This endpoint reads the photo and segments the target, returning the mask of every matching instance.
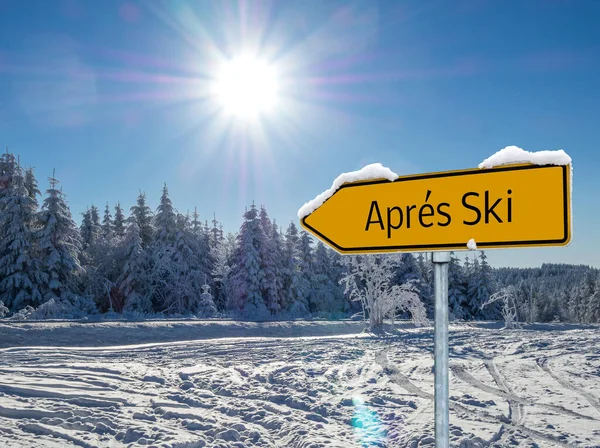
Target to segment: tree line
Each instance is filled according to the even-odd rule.
[[[250,205],[246,210],[239,231],[225,233],[217,218],[201,221],[197,209],[184,215],[175,209],[165,184],[155,212],[148,206],[145,193],[141,192],[127,212],[118,202],[113,208],[107,204],[102,212],[93,204],[82,214],[80,226],[73,219],[64,193],[53,174],[40,204],[41,193],[33,169],[24,169],[15,156],[8,152],[0,157],[0,302],[0,315],[52,306],[71,318],[106,311],[210,316],[216,313],[233,317],[260,319],[317,316],[331,318],[346,317],[358,312],[369,313],[378,308],[360,298],[355,291],[364,290],[368,282],[359,272],[372,272],[384,279],[391,291],[402,291],[405,306],[392,306],[394,293],[380,295],[394,315],[405,315],[411,311],[433,317],[433,265],[429,254],[404,254],[396,256],[393,263],[382,262],[384,256],[342,256],[318,242],[291,222],[284,229],[269,217],[265,206]],[[484,252],[468,252],[462,263],[454,253],[449,266],[449,303],[451,319],[501,319],[500,306],[483,306],[492,294],[509,284],[517,286],[519,319],[542,321],[558,319],[580,322],[599,322],[598,271],[584,266],[544,265],[537,270],[512,268],[492,269]],[[422,305],[415,306],[416,297]]]

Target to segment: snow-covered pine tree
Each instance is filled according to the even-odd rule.
[[[279,313],[284,309],[285,301],[284,278],[285,274],[284,255],[284,240],[277,224],[274,219],[270,235],[270,240],[272,245],[274,269],[277,294],[278,307]]]
[[[140,192],[138,196],[136,205],[131,207],[131,214],[137,223],[142,241],[142,247],[146,249],[152,243],[154,231],[152,225],[153,218],[151,209],[146,203],[146,197],[145,193]]]
[[[585,309],[584,304],[582,301],[583,296],[582,293],[582,284],[571,285],[571,286],[566,292],[566,305],[567,313],[568,317],[571,322],[583,322],[585,315]],[[537,314],[538,308],[534,303],[532,307],[532,313],[536,315],[536,319],[538,318]]]
[[[29,226],[33,222],[36,212],[36,205],[25,186],[23,171],[19,165],[15,167],[8,184],[3,185],[4,191],[0,199],[0,297],[5,304],[14,311],[21,309],[28,305],[33,306],[39,306],[42,302],[42,295],[39,289],[44,280],[43,275],[39,268],[33,246],[33,236]]]
[[[12,188],[12,182],[13,176],[17,168],[17,164],[16,159],[12,153],[9,153],[7,148],[6,153],[0,156],[0,213],[2,213],[4,205],[3,204],[2,199],[10,195]],[[0,240],[3,239],[4,228],[0,226]],[[4,256],[0,251],[0,257]]]
[[[467,304],[466,289],[466,282],[460,262],[453,252],[451,252],[451,258],[448,267],[449,288],[448,295],[449,314],[455,319],[464,319],[467,317],[465,313],[465,308]]]
[[[102,224],[102,235],[105,241],[110,244],[115,235],[113,222],[112,217],[109,206],[107,201],[104,213]]]
[[[210,292],[210,287],[207,283],[202,286],[202,293],[200,297],[197,314],[201,317],[212,317],[217,311],[214,302],[212,294]]]
[[[113,226],[115,235],[121,239],[125,234],[125,218],[119,201],[115,207],[115,214]]]
[[[220,311],[224,310],[227,302],[227,280],[230,270],[229,261],[227,251],[227,245],[221,241],[213,251],[213,256],[215,261],[213,269],[211,273],[212,274],[215,286],[215,305]]]
[[[168,235],[169,231],[163,232],[163,236],[167,235],[167,240],[156,239],[153,251],[154,259],[153,263],[155,275],[155,291],[160,294],[155,297],[162,310],[168,313],[174,313],[183,314],[196,311],[202,283],[196,255],[193,249],[194,242],[191,237],[191,230],[188,225],[188,220],[185,215],[177,214],[175,218],[175,228],[174,241],[170,244]],[[157,232],[162,228],[157,225]]]
[[[199,273],[197,260],[191,246],[193,246],[191,231],[188,224],[188,220],[184,215],[176,214],[168,194],[168,190],[165,184],[154,220],[155,234],[155,240],[152,246],[152,264],[151,283],[153,287],[155,307],[168,313],[180,313],[193,312],[199,296],[201,283],[198,279]]]
[[[418,290],[420,298],[426,309],[428,317],[432,318],[434,313],[434,304],[433,265],[432,260],[425,254],[419,253],[416,259],[416,264],[418,271],[418,279],[414,280],[413,283],[414,287]]]
[[[38,196],[42,196],[38,186],[38,183],[32,168],[28,168],[25,172],[25,179],[24,177],[25,188],[27,189],[29,196],[35,205],[35,209],[37,210],[39,205],[38,200]]]
[[[303,297],[305,297],[310,311],[316,308],[320,299],[314,292],[314,256],[312,246],[313,242],[309,235],[306,231],[301,230],[298,246],[298,256],[300,276],[300,287]]]
[[[516,284],[517,292],[517,302],[522,320],[532,323],[532,322],[536,322],[535,303],[537,302],[539,295],[538,287],[529,281],[526,281],[521,278],[517,284],[517,279],[514,280],[513,285]],[[568,303],[568,296],[567,291],[563,291],[565,299],[563,303]]]
[[[81,298],[76,294],[77,277],[81,272],[78,255],[81,249],[81,242],[78,230],[72,218],[71,213],[65,199],[65,195],[57,187],[58,180],[53,176],[50,180],[50,187],[46,192],[46,197],[43,202],[41,211],[39,215],[40,228],[35,235],[39,251],[38,255],[43,270],[49,279],[42,292],[45,300],[55,299],[56,302],[63,300],[69,301],[83,311],[88,313],[95,310],[94,304]]]
[[[189,216],[180,214],[177,217],[177,230],[175,248],[175,262],[178,269],[178,274],[182,284],[186,284],[186,289],[182,291],[185,294],[186,306],[188,310],[194,312],[197,308],[199,304],[201,287],[205,284],[210,277],[210,270],[211,266],[204,266],[203,261],[208,254],[206,253],[201,253],[202,248],[194,235]]]
[[[463,274],[465,278],[465,280],[468,284],[469,279],[472,274],[472,268],[473,268],[469,253],[468,252],[463,263]]]
[[[124,311],[134,311],[142,313],[147,313],[152,311],[152,304],[147,277],[148,267],[148,261],[147,254],[143,248],[139,228],[135,219],[131,218],[127,227],[124,239],[122,241],[119,254],[120,275],[116,282],[119,293],[124,298]]]
[[[306,295],[307,291],[303,290],[301,278],[299,252],[300,240],[297,227],[292,221],[285,234],[285,242],[283,250],[284,259],[283,260],[283,281],[285,296],[285,300],[284,309],[295,317],[301,317],[309,314],[309,310],[308,302]]]
[[[213,248],[210,245],[210,234],[205,232],[199,217],[196,206],[195,207],[189,230],[193,239],[193,246],[195,254],[198,259],[199,267],[201,274],[207,278],[207,284],[211,284],[211,280],[217,261],[219,249],[219,244]],[[213,285],[217,288],[216,293],[218,298],[220,293],[221,292],[218,286]],[[222,302],[220,310],[224,310],[224,302]]]
[[[98,209],[93,205],[82,214],[83,218],[80,228],[80,232],[83,249],[87,249],[98,244],[102,235],[102,228],[100,224]]]
[[[467,310],[473,319],[488,319],[493,320],[501,318],[500,303],[491,304],[482,310],[482,305],[487,302],[489,298],[495,291],[495,284],[492,270],[487,261],[487,257],[483,251],[480,251],[479,259],[475,258],[471,266],[467,290]]]
[[[214,299],[215,305],[219,311],[223,311],[227,308],[229,293],[229,280],[233,258],[236,248],[237,240],[236,235],[232,233],[228,233],[226,237],[221,241],[213,252],[214,266],[211,272],[214,282],[216,290]]]
[[[39,229],[38,215],[39,207],[38,196],[41,196],[37,180],[35,176],[32,168],[28,168],[25,172],[25,188],[27,189],[29,196],[33,202],[34,206],[35,213],[30,216],[27,225],[33,237],[33,233]]]
[[[93,204],[90,209],[90,215],[91,219],[92,231],[94,242],[97,242],[101,238],[102,232],[102,228],[100,220],[99,212],[98,208]]]
[[[411,253],[404,253],[400,255],[403,263],[400,263],[396,271],[396,275],[393,283],[400,285],[411,281],[417,284],[420,280],[421,270],[420,266],[417,262],[416,257]],[[424,263],[423,259],[421,262]]]
[[[344,292],[344,288],[341,283],[341,281],[347,274],[347,266],[345,265],[344,258],[341,254],[334,250],[326,247],[327,252],[330,260],[330,278],[333,284],[338,286],[346,304],[344,307],[349,309],[348,313],[355,313],[361,310],[361,305],[357,302],[349,300]]]
[[[281,267],[278,263],[272,232],[273,226],[267,212],[266,208],[262,205],[259,217],[261,230],[259,233],[260,240],[259,245],[259,255],[262,274],[261,279],[261,292],[268,310],[273,314],[277,314],[280,310],[281,302],[281,292],[279,288],[278,279]],[[215,239],[219,236],[215,234]],[[214,243],[217,244],[217,238]]]
[[[228,232],[224,239],[225,251],[229,266],[232,264],[234,254],[237,247],[238,237],[238,233]]]
[[[84,212],[82,214],[82,222],[80,226],[80,235],[83,249],[87,248],[88,246],[92,244],[93,237],[92,230],[91,212],[89,208]]]
[[[13,176],[17,169],[18,164],[15,156],[11,153],[9,153],[7,148],[7,153],[0,155],[0,199],[3,195],[8,194],[11,187],[12,181]]]
[[[598,303],[600,300],[598,288],[598,277],[597,273],[589,269],[585,274],[582,283],[578,289],[580,315],[578,321],[586,323],[593,323],[598,322]]]
[[[83,213],[83,217],[80,232],[83,249],[79,255],[79,260],[84,270],[80,277],[82,294],[89,298],[93,299],[101,311],[109,310],[114,311],[121,311],[123,303],[111,297],[111,290],[118,275],[118,269],[114,254],[114,247],[111,240],[104,238],[98,208],[93,205]]]
[[[561,312],[558,297],[555,295],[550,297],[547,297],[545,301],[539,304],[540,306],[537,312],[540,316],[540,320],[547,322],[554,321],[560,321]]]
[[[465,315],[467,319],[478,319],[481,314],[479,310],[483,303],[479,294],[482,283],[482,279],[480,273],[479,260],[474,257],[472,261],[469,260],[465,261],[465,270],[468,274],[467,281],[467,300],[466,307],[464,307]]]
[[[479,302],[484,303],[489,300],[489,297],[495,293],[497,289],[492,268],[487,261],[487,257],[484,251],[480,251],[479,260],[479,270],[482,282],[479,292]],[[493,320],[498,319],[502,316],[500,303],[495,306],[493,305],[488,306],[482,314],[482,319],[489,319]]]
[[[210,231],[210,247],[212,248],[216,247],[219,241],[219,239],[220,231],[218,226],[219,222],[216,219],[216,213],[213,213],[213,218],[212,222],[213,226]]]
[[[513,285],[517,286],[517,305],[520,319],[529,322],[540,322],[557,320],[575,322],[585,322],[587,318],[586,306],[581,302],[583,297],[581,289],[587,273],[592,270],[593,276],[597,275],[598,270],[582,265],[548,264],[544,263],[540,268],[499,268],[494,270],[494,276],[500,288]]]
[[[200,236],[203,232],[202,223],[200,219],[199,220],[199,215],[196,207],[195,206],[194,211],[194,212],[192,216],[192,221],[191,223],[192,229],[195,235]]]
[[[588,297],[587,306],[587,310],[589,317],[589,321],[595,323],[600,323],[600,274],[596,273],[594,286],[593,293]]]
[[[325,313],[333,317],[340,316],[349,312],[349,305],[344,296],[343,291],[339,283],[339,279],[335,272],[335,263],[327,249],[322,242],[319,241],[314,252],[313,277],[313,297],[318,298],[313,303],[313,307],[310,311],[314,313]]]
[[[176,214],[168,194],[168,189],[165,182],[162,192],[161,198],[154,218],[155,240],[158,243],[165,245],[172,245],[175,243],[176,233]]]
[[[125,304],[125,298],[119,294],[119,289],[116,283],[121,273],[118,258],[120,238],[116,234],[113,220],[108,202],[107,201],[105,208],[104,214],[101,226],[101,236],[97,245],[97,252],[95,255],[95,263],[106,290],[109,290],[105,293],[109,298],[109,303],[117,307],[110,307],[117,311],[122,311]]]
[[[238,244],[234,256],[234,260],[230,277],[230,284],[229,309],[243,313],[246,317],[255,318],[265,318],[270,314],[267,308],[261,293],[261,285],[263,281],[264,273],[261,269],[260,249],[262,226],[254,203],[244,215],[244,221],[238,235]]]

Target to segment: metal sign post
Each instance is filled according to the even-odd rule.
[[[448,265],[450,258],[450,252],[434,252],[433,256],[435,289],[435,340],[434,359],[435,381],[435,432],[436,448],[449,448],[449,374],[448,327]]]

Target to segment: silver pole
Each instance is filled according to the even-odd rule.
[[[450,252],[434,252],[433,256],[435,283],[435,342],[434,359],[435,381],[435,434],[436,448],[449,448],[449,390],[448,337],[448,265],[450,258]]]

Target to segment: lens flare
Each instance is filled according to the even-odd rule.
[[[385,440],[387,435],[387,431],[382,425],[378,417],[376,412],[368,408],[362,398],[357,396],[352,399],[354,407],[354,415],[352,419],[352,424],[358,442],[364,447],[368,447],[385,446]]]

